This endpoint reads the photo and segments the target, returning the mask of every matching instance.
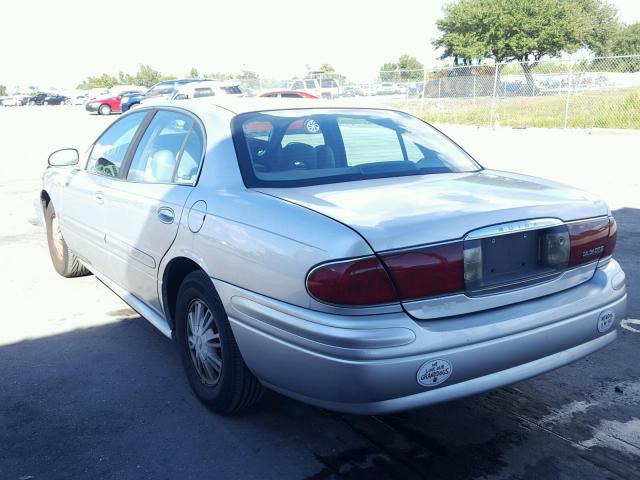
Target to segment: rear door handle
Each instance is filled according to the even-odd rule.
[[[160,207],[157,212],[158,217],[160,221],[164,223],[169,224],[173,223],[175,216],[174,212],[171,208],[167,207]]]
[[[104,202],[104,193],[101,191],[96,191],[94,195],[95,201],[99,204],[103,204]]]

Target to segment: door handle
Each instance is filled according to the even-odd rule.
[[[160,207],[157,212],[158,217],[160,221],[164,223],[169,224],[173,223],[175,216],[174,212],[171,208],[167,207]]]
[[[103,204],[104,202],[104,193],[101,191],[96,191],[94,195],[95,201],[99,204]]]

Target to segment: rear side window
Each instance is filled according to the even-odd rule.
[[[166,111],[161,111],[156,114],[146,130],[138,146],[129,169],[127,179],[131,181],[151,183],[173,183],[174,176],[180,153],[186,143],[194,121],[189,117],[178,113]]]
[[[204,140],[200,130],[194,123],[184,148],[180,156],[177,169],[174,180],[174,183],[194,185],[203,157]]]
[[[194,90],[193,97],[196,98],[211,96],[214,96],[215,94],[211,88],[207,87],[204,87],[200,88],[195,88]]]
[[[242,175],[247,187],[294,187],[390,177],[479,171],[481,167],[451,140],[423,121],[404,113],[384,110],[364,109],[303,108],[301,109],[246,113],[238,116],[232,122],[233,138]]]
[[[305,81],[306,88],[311,89],[315,88],[316,86],[314,81],[312,80],[309,80]]]
[[[242,94],[242,91],[239,86],[235,85],[231,86],[222,86],[220,87],[225,93],[234,95],[241,94]]]
[[[134,136],[140,125],[146,116],[148,112],[137,112],[126,116],[112,125],[98,140],[93,147],[87,163],[86,171],[106,176],[115,177],[119,175],[122,164]]]

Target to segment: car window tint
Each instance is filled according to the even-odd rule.
[[[401,112],[367,109],[340,109],[320,108],[246,113],[235,118],[233,125],[234,142],[246,186],[291,187],[388,177],[477,171],[481,168],[462,150],[445,136],[422,121]],[[268,135],[258,136],[258,132],[270,131]]]
[[[175,178],[175,183],[192,185],[195,182],[203,156],[203,138],[199,128],[194,125],[190,133],[180,158]]]
[[[154,183],[171,183],[179,154],[184,144],[193,122],[189,117],[173,112],[161,111],[156,114],[146,130],[138,146],[130,167],[127,178],[131,181]]]
[[[400,142],[396,130],[375,123],[364,118],[356,118],[340,117],[338,122],[344,145],[348,166],[387,161],[400,161],[404,159]]]
[[[284,98],[301,98],[301,95],[300,95],[296,93],[281,93],[280,96]]]
[[[125,117],[115,123],[101,136],[92,149],[87,165],[87,171],[107,176],[117,177],[126,154],[132,140],[139,126],[148,113],[144,112],[136,112]]]
[[[314,147],[325,144],[324,136],[318,122],[312,118],[302,118],[293,121],[289,124],[281,141],[281,146],[284,147],[292,143],[302,143]]]
[[[211,88],[207,87],[202,87],[198,88],[195,88],[193,93],[193,97],[196,98],[211,96],[214,96],[215,94]]]
[[[315,88],[315,81],[311,80],[307,80],[306,82],[305,80],[306,87],[311,89]]]

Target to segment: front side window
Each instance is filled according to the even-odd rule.
[[[87,163],[86,171],[112,177],[117,177],[131,142],[137,130],[147,114],[147,112],[137,112],[126,116],[112,125],[99,139],[93,147]]]
[[[127,179],[131,181],[151,183],[172,183],[182,150],[187,141],[194,122],[190,117],[178,113],[167,111],[160,111],[154,117],[147,128],[138,146],[129,169]]]
[[[478,171],[482,168],[459,147],[444,135],[426,123],[405,113],[370,109],[302,109],[248,113],[237,116],[233,122],[233,137],[243,178],[247,187],[293,187],[389,177]]]

